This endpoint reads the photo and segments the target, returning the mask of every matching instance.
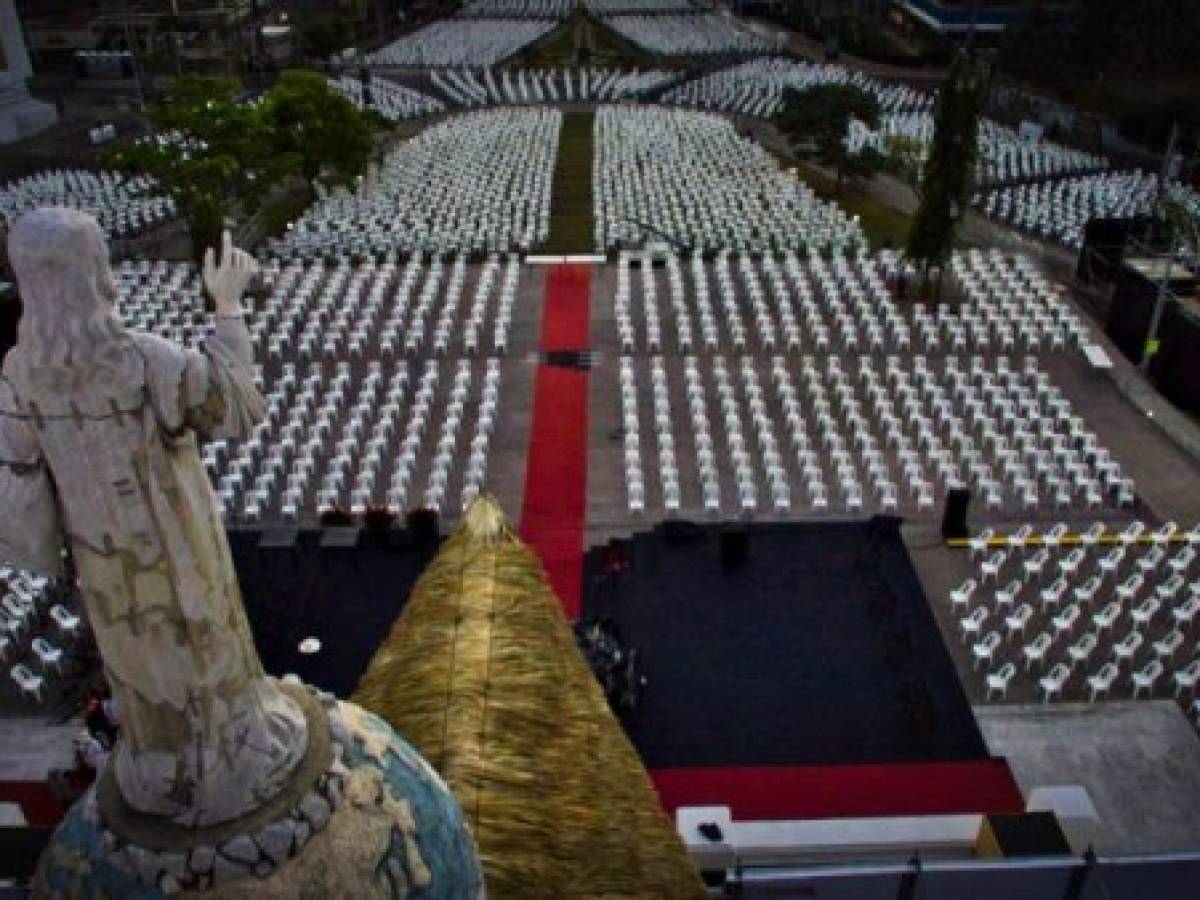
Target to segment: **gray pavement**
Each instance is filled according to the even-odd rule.
[[[1068,830],[1083,851],[1089,837],[1099,854],[1194,851],[1200,849],[1200,743],[1178,708],[1163,701],[1096,705],[1020,706],[976,708],[976,714],[990,752],[1006,758],[1026,798],[1035,787],[1080,785],[1086,789],[1100,819],[1089,827]]]
[[[78,722],[64,725],[50,724],[42,717],[27,715],[0,716],[0,781],[44,781],[49,770],[55,768],[70,769],[74,767],[73,739],[82,726]]]
[[[587,496],[588,500],[585,539],[588,546],[600,545],[612,537],[625,536],[653,523],[632,518],[627,512],[623,457],[623,441],[618,374],[620,347],[617,341],[612,299],[616,289],[616,265],[593,266],[589,329],[591,347],[598,355],[599,365],[591,371],[589,382],[589,414]]]

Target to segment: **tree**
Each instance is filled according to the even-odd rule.
[[[258,106],[235,102],[239,86],[231,80],[192,76],[179,78],[164,103],[151,109],[148,116],[158,135],[115,150],[109,162],[125,170],[150,173],[175,200],[191,225],[193,252],[198,257],[219,235],[223,222],[237,211],[253,209],[269,186],[298,168],[298,159],[276,153],[269,125]]]
[[[957,227],[969,200],[977,161],[979,120],[987,94],[987,79],[965,53],[960,52],[953,59],[948,76],[939,94],[935,116],[935,132],[919,190],[919,205],[913,221],[905,254],[920,263],[926,280],[931,267],[940,268],[952,249]]]
[[[925,159],[926,146],[924,142],[918,139],[901,135],[893,135],[884,140],[884,155],[887,159],[891,168],[904,180],[913,185],[917,185],[920,179],[920,175]]]
[[[264,110],[269,121],[276,152],[299,159],[301,172],[310,184],[327,169],[335,180],[349,181],[365,172],[374,147],[370,120],[344,97],[329,88],[324,76],[312,71],[293,70],[284,72],[265,99]]]
[[[293,174],[301,174],[309,181],[328,168],[336,177],[347,181],[365,170],[373,148],[371,119],[327,86],[323,77],[313,72],[285,72],[276,86],[255,103],[239,102],[240,85],[233,81],[193,76],[178,79],[166,101],[149,112],[157,134],[111,152],[107,162],[124,170],[149,173],[172,195],[189,222],[195,256],[214,243],[227,219],[252,216],[272,187]]]
[[[314,59],[327,60],[353,43],[353,32],[348,22],[343,18],[309,20],[300,25],[301,44],[305,52]]]
[[[819,162],[834,169],[836,174],[836,191],[840,193],[844,178],[870,178],[884,167],[885,159],[874,148],[865,147],[856,153],[851,153],[846,143],[852,120],[857,120],[872,130],[878,126],[880,114],[878,102],[870,93],[851,85],[824,84],[811,87],[801,91],[790,91],[785,95],[783,107],[776,119],[776,124],[788,137],[793,147],[814,156]]]

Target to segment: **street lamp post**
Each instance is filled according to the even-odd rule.
[[[1169,235],[1170,245],[1164,264],[1163,273],[1158,285],[1155,303],[1145,341],[1140,367],[1143,372],[1147,372],[1158,343],[1158,333],[1169,291],[1170,277],[1175,263],[1175,240]],[[1156,219],[1165,219],[1164,211],[1167,183],[1178,137],[1178,124],[1173,122],[1161,170],[1155,206]]]
[[[125,4],[124,27],[126,49],[130,53],[134,79],[137,95],[138,111],[142,113],[145,109],[145,99],[141,75],[141,68],[139,60],[139,55],[133,43],[130,22],[128,3]]]
[[[965,45],[965,49],[969,56],[973,54],[978,24],[979,0],[972,0],[970,10],[970,14],[968,30]]]

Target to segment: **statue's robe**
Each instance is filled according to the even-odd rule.
[[[8,355],[0,392],[0,558],[50,575],[59,573],[63,538],[71,550],[85,605],[121,715],[123,735],[111,762],[123,799],[132,807],[191,827],[227,821],[250,811],[281,789],[308,745],[304,714],[263,672],[249,630],[224,530],[198,449],[198,439],[247,437],[264,412],[264,401],[253,383],[251,339],[242,320],[221,318],[201,352],[150,335],[130,333],[119,371],[62,389],[27,362],[20,344]]]

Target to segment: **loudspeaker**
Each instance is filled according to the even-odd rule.
[[[439,516],[436,511],[428,508],[420,508],[408,512],[406,516],[406,527],[413,536],[414,542],[417,546],[437,544],[439,535]]]
[[[696,539],[704,533],[698,524],[690,520],[671,518],[663,520],[661,528],[664,539],[668,542],[678,542]]]
[[[941,531],[943,538],[947,540],[968,538],[969,533],[967,523],[967,517],[970,494],[966,488],[955,488],[948,491]]]
[[[398,522],[398,516],[385,506],[377,506],[371,505],[365,512],[362,518],[365,536],[373,544],[383,546],[389,543],[391,533]]]
[[[737,568],[743,566],[748,557],[749,539],[748,531],[744,525],[727,525],[722,528],[720,538],[720,556],[722,565],[727,568]]]
[[[1071,853],[1070,845],[1056,817],[1051,812],[1031,812],[1020,814],[994,814],[985,818],[976,847],[989,851],[978,855],[998,857],[1025,857],[1063,855]]]
[[[350,512],[340,507],[334,507],[323,511],[319,517],[319,523],[322,528],[347,528],[354,526],[354,520]]]

